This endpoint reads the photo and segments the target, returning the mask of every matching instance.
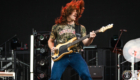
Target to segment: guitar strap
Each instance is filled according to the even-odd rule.
[[[75,25],[75,31],[77,39],[80,39],[82,37],[81,32],[81,25]],[[79,45],[81,45],[83,49],[83,46],[82,42],[81,41]],[[81,54],[81,49],[79,53]]]
[[[81,25],[75,25],[75,31],[77,39],[80,39],[81,37]]]

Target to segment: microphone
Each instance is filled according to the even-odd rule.
[[[120,31],[128,32],[127,31],[126,29],[120,29]]]

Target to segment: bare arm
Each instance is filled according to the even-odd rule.
[[[48,44],[48,45],[51,50],[51,52],[55,53],[53,52],[58,49],[55,47],[54,46],[54,39],[50,38],[49,37]]]
[[[54,39],[50,38],[49,37],[48,44],[48,45],[51,50],[54,46]]]
[[[82,41],[85,46],[89,46],[93,41],[93,40],[96,36],[96,35],[93,30],[91,33],[90,31],[90,37],[85,39]]]

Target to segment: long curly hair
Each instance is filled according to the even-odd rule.
[[[55,23],[58,24],[67,24],[67,18],[71,13],[72,15],[72,13],[75,9],[77,12],[77,16],[75,22],[78,26],[78,23],[79,25],[78,20],[82,15],[82,13],[83,13],[85,8],[84,7],[84,0],[72,0],[69,4],[68,2],[64,8],[62,5],[61,13],[60,17],[56,19],[55,18]]]

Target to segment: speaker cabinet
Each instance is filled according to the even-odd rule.
[[[89,66],[89,69],[92,79],[97,80],[104,80],[104,66]]]
[[[93,80],[104,80],[104,66],[88,66],[91,77]],[[79,80],[82,80],[80,77]]]
[[[91,49],[87,48],[85,50],[84,48],[85,57],[84,57],[88,65],[88,66],[99,65],[104,65],[104,71],[105,75],[104,76],[104,80],[117,80],[117,76],[118,78],[117,73],[117,68],[118,70],[117,65],[117,56],[118,58],[117,54],[111,52],[110,48],[96,48],[98,49],[94,48],[89,48]]]

